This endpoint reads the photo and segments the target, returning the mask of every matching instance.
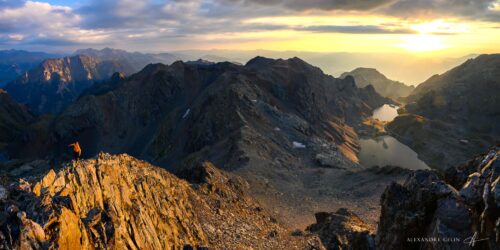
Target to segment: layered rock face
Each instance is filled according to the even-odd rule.
[[[48,59],[44,61],[37,67],[32,69],[16,80],[9,83],[5,88],[16,100],[29,106],[34,113],[58,113],[77,98],[82,91],[92,86],[95,82],[109,78],[114,72],[131,71],[119,61],[102,61],[95,58],[84,55],[76,55],[76,56],[54,59]]]
[[[379,94],[385,97],[390,98],[394,100],[398,100],[399,98],[408,96],[416,87],[406,85],[402,82],[394,81],[389,79],[384,75],[375,69],[371,68],[357,68],[350,72],[346,72],[341,75],[340,78],[344,78],[348,76],[354,77],[357,86],[361,88],[370,85],[372,85]]]
[[[7,145],[17,138],[21,136],[23,132],[34,119],[32,114],[28,110],[26,107],[18,103],[4,90],[0,89],[0,151],[3,151]]]
[[[475,249],[498,249],[500,245],[500,218],[500,198],[499,194],[500,168],[500,148],[494,148],[488,154],[480,156],[462,166],[449,170],[442,180],[436,173],[429,171],[419,171],[412,173],[402,185],[394,183],[387,188],[381,199],[382,209],[377,234],[377,244],[379,249],[471,249],[471,239],[475,239]]]
[[[269,249],[278,247],[306,249],[308,245],[321,244],[313,237],[292,237],[264,211],[243,193],[242,181],[231,177],[219,171],[208,162],[198,166],[193,170],[203,174],[204,178],[198,178],[193,185],[174,176],[166,171],[126,155],[113,156],[101,153],[97,158],[73,163],[57,173],[51,171],[37,182],[33,184],[23,180],[19,183],[0,190],[0,203],[2,207],[0,226],[0,243],[3,249],[37,249],[41,248],[74,249],[178,249],[185,247],[227,249],[254,248],[259,249]]]
[[[443,170],[461,163],[477,154],[483,152],[500,140],[500,98],[498,94],[500,90],[500,54],[482,55],[474,59],[469,60],[463,64],[441,75],[436,75],[418,86],[408,98],[408,103],[405,107],[406,116],[396,119],[388,125],[388,131],[393,135],[414,149],[429,166]],[[409,122],[420,120],[424,122]]]

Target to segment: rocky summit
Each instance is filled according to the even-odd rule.
[[[292,236],[264,210],[244,194],[244,181],[217,170],[214,166],[207,162],[192,169],[199,174],[199,178],[191,178],[192,183],[180,179],[164,170],[126,155],[114,156],[102,153],[97,158],[70,163],[57,173],[52,171],[40,178],[32,177],[6,187],[0,187],[0,203],[2,207],[0,217],[0,248],[5,249],[216,249],[240,249],[244,248],[263,249],[285,248],[290,249],[320,249],[322,243],[314,236]]]
[[[362,88],[367,86],[372,85],[379,94],[397,101],[399,98],[406,97],[415,89],[415,87],[406,85],[404,83],[388,79],[388,78],[377,70],[372,68],[357,68],[352,71],[343,73],[339,78],[344,78],[348,76],[352,76],[355,80],[357,86]]]

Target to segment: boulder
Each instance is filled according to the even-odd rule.
[[[315,214],[316,219],[316,223],[309,226],[306,230],[319,236],[324,246],[328,249],[346,249],[367,250],[375,249],[375,243],[370,231],[371,230],[370,226],[363,221],[355,214],[345,208],[341,208],[336,213],[319,212]]]

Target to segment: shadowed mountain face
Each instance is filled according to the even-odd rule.
[[[469,60],[463,64],[441,75],[436,75],[418,86],[408,98],[408,103],[405,108],[408,114],[397,118],[388,125],[389,130],[403,140],[418,152],[420,156],[434,167],[442,169],[461,163],[475,154],[482,152],[500,139],[500,87],[500,54],[482,55],[474,59]]]
[[[8,93],[1,89],[0,90],[0,150],[3,150],[5,146],[21,135],[23,131],[33,119],[32,113],[31,115],[25,106],[21,105],[11,98]]]
[[[160,163],[175,163],[194,153],[199,153],[220,164],[240,165],[233,161],[245,161],[240,148],[245,145],[255,143],[257,139],[271,143],[280,148],[288,150],[299,144],[308,145],[314,137],[321,138],[340,147],[342,154],[354,159],[358,147],[354,127],[375,108],[386,101],[375,93],[372,88],[358,89],[351,78],[340,80],[324,74],[318,69],[296,58],[287,60],[275,60],[256,58],[244,66],[225,63],[210,65],[190,65],[179,62],[169,66],[159,64],[150,65],[140,72],[128,78],[107,92],[84,96],[64,111],[54,122],[54,135],[62,141],[80,139],[86,144],[87,154],[92,155],[101,150],[127,152]]]
[[[20,76],[27,71],[37,66],[44,60],[50,58],[56,57],[58,56],[40,52],[31,52],[20,50],[4,50],[0,52],[0,87],[2,87],[9,82],[14,80]]]
[[[410,106],[414,112],[424,115],[430,118],[441,117],[445,115],[446,120],[455,116],[472,118],[491,117],[500,116],[500,96],[492,93],[499,93],[500,89],[500,54],[493,54],[491,55],[482,55],[474,59],[469,60],[463,64],[441,75],[436,75],[419,85],[412,94],[408,97],[409,101],[414,101],[415,105]],[[474,118],[468,126],[473,126],[477,120]],[[500,129],[497,127],[492,129]]]
[[[409,86],[397,81],[390,80],[385,76],[375,69],[371,68],[358,68],[350,72],[346,72],[341,75],[340,78],[345,78],[346,76],[350,76],[354,77],[357,86],[362,88],[367,86],[372,85],[379,94],[386,97],[396,100],[399,98],[408,96],[415,88],[413,86]]]
[[[21,77],[16,80],[9,83],[5,88],[16,100],[29,106],[31,110],[37,113],[58,113],[77,98],[82,91],[90,87],[97,81],[108,79],[114,72],[131,72],[128,66],[124,65],[119,61],[102,61],[98,59],[84,55],[79,55],[57,59],[47,59],[37,67],[31,70]]]

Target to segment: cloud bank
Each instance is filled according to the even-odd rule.
[[[339,15],[343,14],[360,15],[368,14],[395,17],[404,20],[411,18],[431,19],[442,18],[452,18],[470,20],[482,20],[494,23],[500,22],[500,0],[307,0],[148,0],[141,1],[131,0],[88,0],[77,7],[73,7],[57,5],[48,0],[44,2],[13,0],[0,0],[0,47],[38,48],[42,49],[50,47],[63,50],[80,46],[118,46],[124,43],[142,45],[147,47],[163,44],[194,44],[200,36],[210,37],[211,33],[218,35],[211,39],[224,41],[224,34],[266,31],[295,31],[317,33],[380,34],[412,34],[412,30],[394,23],[384,24],[366,24],[361,23],[306,25],[247,22],[247,20],[263,17],[325,15]],[[258,38],[241,36],[241,40]]]

